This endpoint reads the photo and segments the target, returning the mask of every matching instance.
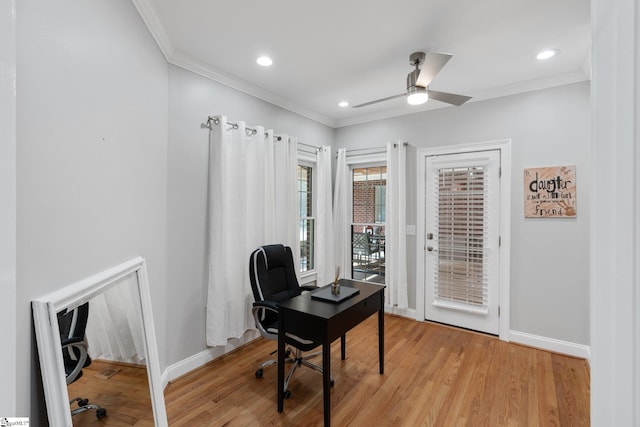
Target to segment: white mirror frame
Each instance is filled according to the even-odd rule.
[[[168,426],[159,363],[159,359],[152,312],[146,265],[144,258],[138,257],[75,283],[41,298],[32,301],[34,322],[43,384],[47,408],[49,424],[53,426],[65,426],[72,427],[72,421],[58,326],[57,313],[65,308],[78,306],[116,285],[126,278],[135,275],[141,303],[140,318],[144,333],[144,345],[150,391],[155,424],[159,427]]]

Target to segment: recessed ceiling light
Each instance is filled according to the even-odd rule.
[[[550,58],[559,54],[560,50],[556,49],[550,49],[548,50],[544,50],[538,53],[537,57],[535,57],[539,60],[545,60]]]
[[[342,101],[337,104],[341,107],[348,107],[349,105],[350,104],[346,101]]]
[[[272,65],[273,63],[272,59],[267,56],[262,56],[258,58],[257,59],[256,61],[259,65],[267,67]]]

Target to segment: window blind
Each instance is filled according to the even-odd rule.
[[[488,285],[487,240],[488,210],[485,206],[488,191],[487,169],[483,166],[434,169],[435,178],[432,182],[437,187],[433,193],[437,199],[432,205],[435,209],[434,216],[437,226],[437,265],[434,271],[434,302],[460,305],[482,310],[488,309]]]

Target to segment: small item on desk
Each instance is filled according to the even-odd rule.
[[[335,282],[331,284],[331,291],[333,295],[337,295],[340,294],[340,284],[336,282]]]
[[[340,294],[340,288],[339,279],[340,267],[336,267],[336,274],[334,282],[331,285],[331,291],[333,295],[337,295]]]

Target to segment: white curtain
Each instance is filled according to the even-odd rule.
[[[385,261],[386,265],[385,282],[387,288],[385,294],[386,304],[401,309],[408,308],[406,253],[406,143],[387,143],[387,174],[386,207],[385,252]]]
[[[315,213],[316,221],[315,240],[317,285],[322,286],[333,281],[335,277],[334,240],[334,232],[332,206],[333,202],[332,197],[332,186],[331,165],[332,163],[330,146],[323,146],[317,150],[316,159],[316,166],[317,174],[316,189],[317,193],[316,198],[316,208]]]
[[[351,265],[351,247],[349,226],[350,222],[349,213],[347,209],[349,193],[349,169],[346,160],[346,149],[340,148],[337,154],[335,183],[333,197],[334,255],[335,265],[340,268],[340,277],[350,277]]]
[[[298,222],[296,182],[297,142],[283,134],[275,138],[272,130],[266,131],[259,125],[250,130],[243,121],[233,125],[228,123],[226,117],[218,117],[217,123],[212,126],[210,137],[208,218],[208,281],[206,327],[206,338],[208,346],[225,346],[229,338],[240,338],[247,329],[253,328],[251,309],[253,300],[248,272],[249,255],[259,245],[279,243],[291,246],[295,255],[299,254],[299,242],[296,234]]]
[[[89,305],[89,315],[86,330],[86,338],[88,345],[88,351],[90,358],[123,362],[135,364],[145,364],[144,337],[141,322],[141,305],[135,276],[132,276],[90,300]]]

